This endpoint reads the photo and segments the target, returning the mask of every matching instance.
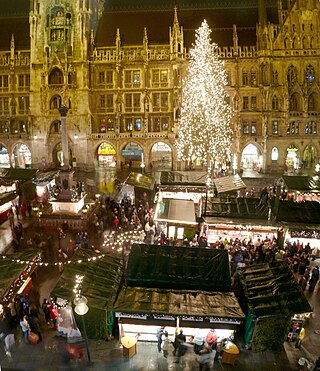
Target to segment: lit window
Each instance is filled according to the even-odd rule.
[[[273,147],[271,153],[271,160],[273,161],[277,161],[279,156],[278,149],[275,147]]]

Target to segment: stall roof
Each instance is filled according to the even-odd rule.
[[[37,184],[38,185],[45,185],[55,178],[59,173],[59,170],[52,170],[54,171],[40,172],[36,175],[35,179],[33,179],[33,183]]]
[[[206,173],[204,172],[185,172],[161,171],[160,178],[160,184],[163,185],[168,185],[179,186],[183,185],[196,186],[206,186]]]
[[[214,178],[213,181],[215,185],[217,192],[220,193],[235,191],[240,190],[246,188],[246,185],[238,174],[234,174],[236,175],[231,175],[218,178]]]
[[[167,198],[163,198],[158,204],[156,208],[156,214],[154,218],[155,221],[162,221],[176,223],[188,224],[195,225],[197,224],[196,220],[195,209],[193,200],[171,199]]]
[[[14,191],[12,192],[8,192],[0,194],[0,205],[3,205],[8,202],[15,199],[17,197],[17,193]]]
[[[230,291],[231,285],[231,280],[229,266],[228,254],[226,250],[196,248],[172,246],[149,245],[143,244],[133,244],[129,257],[127,269],[127,281],[128,285],[133,286],[172,289],[218,291],[225,292]]]
[[[276,221],[283,221],[295,223],[300,223],[304,224],[308,223],[313,224],[320,224],[320,203],[316,201],[312,201],[296,202],[289,200],[280,200],[279,203],[278,211],[276,215]]]
[[[300,313],[311,312],[312,310],[305,296],[288,265],[282,261],[269,264],[267,263],[244,267],[238,269],[239,278],[242,285],[248,306],[256,318],[269,317],[282,315],[283,316],[292,316]]]
[[[148,288],[142,287],[131,287],[122,287],[113,309],[117,312],[125,312],[146,314],[150,313],[157,314],[199,316],[209,316],[223,318],[243,320],[245,316],[242,311],[234,294],[230,292],[224,293],[220,292],[214,293],[199,291],[191,292]]]
[[[121,270],[122,264],[120,259],[107,255],[103,256],[90,250],[78,249],[74,255],[70,264],[65,265],[64,271],[52,292],[52,296],[56,296],[68,300],[72,300],[74,297],[73,289],[75,284],[75,279],[76,275],[83,275],[84,277],[82,284],[81,292],[88,300],[88,301],[93,308],[104,309],[107,305],[112,304],[115,298],[117,289],[118,289],[121,277]],[[95,257],[95,260],[87,261],[94,257]]]
[[[320,183],[319,179],[311,176],[287,176],[283,175],[282,178],[286,187],[290,190],[301,191],[315,191],[313,192],[319,191],[320,193]]]
[[[150,177],[146,175],[140,174],[142,173],[131,172],[125,181],[124,184],[128,184],[138,188],[142,188],[150,190],[152,190],[154,189],[155,181],[153,177]]]
[[[266,228],[270,227],[270,229],[276,229],[282,227],[276,223],[266,219],[260,219],[258,220],[253,218],[251,219],[241,218],[219,217],[205,217],[204,220],[206,224],[213,227],[219,225],[224,225],[241,229],[241,228],[250,226],[253,227],[258,227],[260,226]]]
[[[6,181],[10,180],[23,181],[27,181],[33,179],[38,171],[38,169],[28,169],[8,168],[2,168],[0,172],[0,179]]]
[[[35,258],[39,252],[38,250],[32,250],[30,251],[26,251],[8,255],[7,255],[4,260],[1,256],[0,263],[0,296],[3,296],[6,292],[15,279],[19,277],[29,264],[28,262]],[[21,264],[22,260],[26,262],[25,264]]]

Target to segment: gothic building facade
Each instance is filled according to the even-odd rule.
[[[229,0],[227,7],[224,1],[168,1],[165,6],[159,1],[141,0],[134,5],[129,0],[13,0],[9,2],[1,0],[0,24],[3,32],[0,42],[0,167],[34,167],[45,168],[58,165],[61,160],[60,107],[68,107],[67,120],[70,163],[82,169],[91,170],[96,167],[142,166],[164,169],[184,170],[189,165],[178,161],[175,147],[184,75],[188,64],[189,50],[195,38],[195,31],[205,17],[212,31],[212,40],[218,44],[218,55],[224,61],[228,79],[228,91],[233,112],[233,169],[249,168],[263,172],[313,172],[320,159],[320,2],[315,0]],[[194,167],[201,168],[201,159],[194,159]]]

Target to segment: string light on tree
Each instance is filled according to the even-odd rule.
[[[225,166],[230,163],[231,155],[232,132],[231,125],[231,108],[227,101],[228,96],[226,91],[227,79],[227,75],[224,69],[224,65],[217,55],[217,44],[211,42],[210,35],[211,31],[205,19],[200,28],[196,30],[196,39],[195,44],[190,51],[190,60],[186,76],[183,82],[181,114],[178,125],[178,130],[177,151],[179,160],[191,162],[196,159],[201,159],[207,167],[208,171],[208,178],[211,179],[212,171],[216,168]]]

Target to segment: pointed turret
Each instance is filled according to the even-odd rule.
[[[233,46],[235,55],[239,54],[238,53],[238,38],[236,25],[234,23],[233,28]]]
[[[177,57],[183,53],[184,49],[183,27],[180,27],[178,17],[177,11],[177,7],[175,7],[174,10],[174,16],[173,27],[169,29],[170,48],[171,56],[176,58]]]

